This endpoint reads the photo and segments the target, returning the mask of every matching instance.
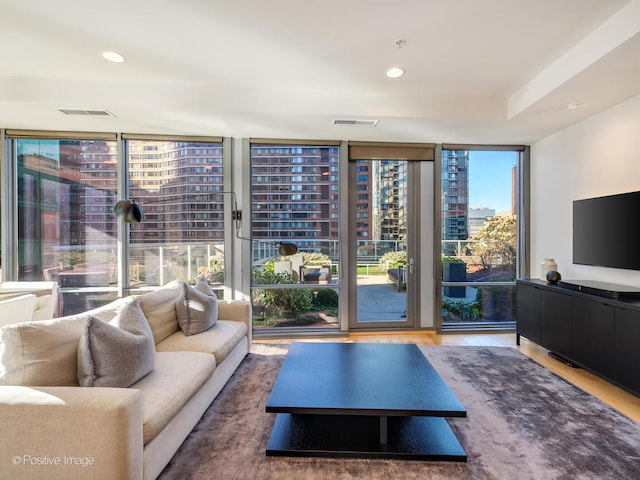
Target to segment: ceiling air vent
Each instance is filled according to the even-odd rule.
[[[116,117],[112,113],[106,110],[97,110],[75,109],[59,109],[59,111],[66,115],[70,115],[93,116],[109,116]]]
[[[366,120],[344,119],[336,119],[332,121],[332,125],[345,126],[364,126],[373,127],[378,124],[378,120]]]

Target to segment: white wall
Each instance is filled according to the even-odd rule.
[[[640,271],[634,271],[572,264],[572,200],[640,190],[640,96],[637,96],[606,111],[531,145],[531,277],[538,277],[543,258],[550,257],[555,259],[563,279],[595,280],[640,287]],[[640,222],[640,211],[637,219],[632,220]],[[640,237],[637,243],[640,249]]]

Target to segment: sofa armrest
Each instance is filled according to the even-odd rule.
[[[248,348],[250,349],[252,340],[252,309],[250,301],[240,300],[218,300],[218,318],[222,320],[227,320],[243,322],[247,325]]]
[[[24,478],[49,480],[79,478],[95,480],[112,479],[141,479],[143,467],[143,426],[141,393],[136,389],[120,388],[46,387],[0,386],[0,479]]]

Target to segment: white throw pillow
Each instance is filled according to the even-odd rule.
[[[155,355],[155,346],[151,329],[141,308],[138,298],[133,297],[131,302],[124,306],[120,313],[110,322],[105,322],[91,316],[86,321],[85,327],[78,344],[77,362],[78,368],[78,380],[80,385],[86,387],[128,387],[152,371],[154,367]]]

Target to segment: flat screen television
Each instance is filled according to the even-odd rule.
[[[635,270],[640,270],[640,191],[573,201],[573,263],[577,264],[608,267]]]

